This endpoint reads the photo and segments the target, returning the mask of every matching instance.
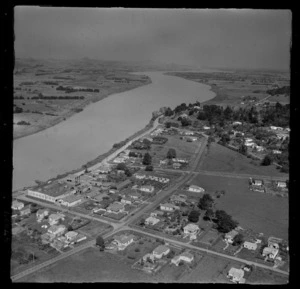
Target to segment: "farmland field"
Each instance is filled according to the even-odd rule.
[[[152,282],[151,276],[141,271],[135,270],[123,262],[119,262],[120,258],[109,253],[100,252],[94,248],[89,248],[64,260],[58,262],[52,266],[20,280],[20,282],[76,282],[74,283],[81,282]]]
[[[286,174],[282,173],[273,166],[260,166],[258,161],[254,161],[241,154],[215,143],[211,143],[208,153],[205,157],[203,161],[198,168],[199,170],[217,171],[246,174],[260,175],[281,176],[289,176]]]
[[[288,199],[252,191],[248,190],[248,180],[244,179],[231,178],[214,176],[198,175],[192,181],[193,184],[203,187],[208,193],[212,193],[218,190],[224,190],[226,191],[225,195],[218,199],[216,199],[216,208],[224,210],[231,215],[237,220],[242,228],[247,229],[252,229],[258,233],[262,232],[266,236],[272,235],[288,240]]]

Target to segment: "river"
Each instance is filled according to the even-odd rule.
[[[112,95],[96,103],[88,105],[83,111],[56,125],[32,135],[15,140],[13,144],[13,191],[28,186],[35,185],[35,180],[45,181],[60,174],[80,167],[87,162],[108,151],[114,143],[125,139],[145,126],[152,116],[152,112],[164,106],[173,108],[182,103],[192,103],[196,101],[202,102],[212,98],[216,95],[211,91],[209,86],[172,76],[165,75],[161,72],[143,72],[142,75],[147,75],[151,78],[152,83],[132,90]]]

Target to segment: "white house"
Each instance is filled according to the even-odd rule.
[[[143,179],[147,176],[144,174],[135,174],[135,178],[138,179]]]
[[[72,195],[68,196],[58,201],[63,205],[68,207],[72,207],[81,203],[82,201],[82,197],[79,195]]]
[[[267,257],[271,259],[275,259],[279,252],[279,249],[277,248],[269,247],[265,247],[263,250],[262,256],[265,257]]]
[[[191,223],[187,225],[183,228],[184,230],[184,234],[191,235],[196,235],[200,230],[199,226]]]
[[[172,204],[168,203],[163,203],[165,204],[160,204],[160,209],[164,211],[168,211],[171,212],[176,211],[174,210],[178,208],[178,207]]]
[[[206,191],[204,189],[198,186],[194,185],[190,185],[188,189],[188,191],[193,192],[200,193]]]
[[[164,256],[168,254],[170,252],[170,248],[164,245],[161,245],[154,249],[154,251],[152,253],[155,258],[160,259]]]
[[[282,154],[282,152],[278,150],[272,150],[272,153],[275,154]]]
[[[160,219],[158,219],[154,217],[151,216],[149,217],[145,220],[145,224],[150,225],[154,225],[158,223],[159,221],[160,223]]]
[[[203,126],[203,129],[207,130],[211,128],[208,126]]]
[[[48,229],[48,233],[54,237],[60,236],[61,235],[66,231],[66,227],[63,225],[58,225],[60,226],[54,225],[52,226]]]
[[[42,220],[45,216],[48,216],[49,212],[49,210],[45,209],[39,209],[36,213],[36,214],[38,221],[38,222]]]
[[[232,282],[237,283],[245,283],[245,279],[243,278],[244,276],[244,270],[235,268],[231,268],[228,273],[227,276]]]
[[[280,188],[286,188],[287,186],[286,182],[280,181],[277,182],[277,187]]]
[[[246,241],[243,243],[243,247],[249,250],[254,250],[254,252],[257,248],[257,243],[254,243]]]
[[[12,209],[17,210],[22,210],[20,209],[24,208],[24,203],[20,202],[16,200],[15,199],[12,203]]]
[[[184,261],[185,262],[190,263],[194,260],[194,256],[191,253],[185,252],[180,255],[176,256],[171,260],[171,264],[175,264],[177,266],[179,265],[180,261]]]
[[[106,209],[108,213],[113,213],[118,214],[120,212],[124,212],[124,203],[123,203],[113,202],[115,203],[110,204]]]
[[[62,214],[51,214],[48,219],[50,226],[57,224],[60,219],[64,219],[64,215]]]
[[[121,199],[121,203],[128,204],[132,204],[132,200],[129,198],[124,197],[124,198]]]
[[[151,193],[154,191],[154,187],[150,185],[143,185],[145,186],[141,186],[140,189],[140,190],[144,192]]]
[[[231,124],[233,125],[242,125],[242,122],[236,121]]]
[[[225,241],[227,241],[229,243],[233,243],[233,240],[236,235],[238,235],[238,232],[235,230],[233,230],[225,234]]]
[[[129,245],[134,242],[134,235],[130,234],[132,235],[125,235],[115,236],[114,239],[113,243],[117,245],[118,246],[118,250],[123,250]]]
[[[70,231],[66,233],[65,236],[67,241],[71,242],[75,240],[78,234],[78,233],[74,231]]]

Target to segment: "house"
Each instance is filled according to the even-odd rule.
[[[63,248],[65,244],[61,241],[56,239],[49,245],[59,251]]]
[[[109,213],[113,213],[118,214],[120,212],[124,212],[124,205],[123,203],[115,202],[114,203],[109,205],[106,210]]]
[[[145,262],[149,259],[153,262],[155,261],[155,258],[153,254],[147,253],[147,254],[143,256],[142,260]]]
[[[159,221],[160,223],[160,220],[151,216],[149,217],[145,220],[145,224],[148,225],[154,225],[158,223]]]
[[[188,115],[184,113],[182,114],[178,117],[184,118],[188,118]]]
[[[233,240],[236,235],[238,235],[238,232],[235,230],[233,230],[225,234],[225,241],[231,244],[233,243]]]
[[[150,213],[150,216],[154,217],[161,216],[165,213],[163,212],[158,210],[154,210],[156,211]]]
[[[164,160],[160,160],[160,165],[166,165],[168,162],[168,160],[166,159]]]
[[[278,150],[272,150],[272,153],[275,154],[282,154],[282,152]]]
[[[232,267],[229,271],[227,275],[227,276],[232,282],[237,283],[245,283],[245,279],[243,278],[244,276],[244,270],[235,268]]]
[[[116,157],[113,161],[115,163],[124,163],[125,161],[125,159],[120,157]]]
[[[166,203],[164,204],[160,204],[160,210],[165,211],[167,211],[172,212],[176,210],[174,209],[178,209],[178,207],[170,203]]]
[[[179,163],[173,163],[173,168],[175,169],[179,169],[181,166],[181,164]]]
[[[22,210],[20,209],[24,208],[24,203],[20,202],[16,200],[15,199],[12,203],[12,207],[10,207],[14,210]]]
[[[188,191],[192,192],[201,193],[205,191],[204,189],[198,186],[192,185],[190,185],[188,189]]]
[[[150,185],[143,185],[145,186],[141,186],[140,189],[140,190],[144,192],[151,193],[154,191],[154,187]]]
[[[246,241],[243,243],[243,247],[249,250],[254,250],[254,252],[257,248],[257,243],[254,243]]]
[[[131,235],[125,235],[115,236],[114,239],[113,243],[117,245],[118,246],[118,250],[123,250],[129,245],[134,242],[134,235],[130,234]]]
[[[98,172],[102,174],[108,174],[111,170],[112,169],[108,166],[101,166],[97,169],[97,173]]]
[[[66,197],[58,201],[63,205],[68,207],[72,207],[81,203],[82,201],[82,197],[79,195],[69,195],[71,196],[66,196]]]
[[[126,204],[132,204],[132,200],[129,198],[124,197],[124,198],[121,199],[121,203]]]
[[[88,238],[86,236],[82,234],[78,234],[75,240],[73,241],[76,243],[78,243]]]
[[[26,207],[25,207],[20,210],[20,215],[22,216],[31,214],[30,206]]]
[[[231,124],[235,126],[238,125],[242,125],[242,122],[236,121]]]
[[[190,263],[194,260],[194,256],[191,253],[185,252],[180,255],[176,256],[171,260],[171,264],[175,264],[177,267],[181,261],[188,262],[186,263]]]
[[[192,131],[185,131],[184,134],[188,136],[194,135],[194,132]]]
[[[211,128],[208,126],[203,126],[203,129],[207,130]]]
[[[67,241],[70,242],[74,241],[78,235],[78,233],[74,231],[70,231],[66,233],[65,236]]]
[[[260,152],[264,151],[264,147],[262,146],[258,146],[258,145],[254,148],[256,148],[256,151]]]
[[[275,259],[279,252],[279,249],[278,248],[270,247],[265,247],[263,250],[262,256],[265,257],[267,257],[271,259]]]
[[[36,214],[38,221],[42,221],[40,220],[44,219],[45,216],[48,216],[49,212],[49,210],[45,209],[39,209],[36,213]]]
[[[280,188],[286,188],[287,186],[286,182],[281,181],[277,181],[277,187]]]
[[[188,160],[184,159],[176,158],[174,158],[171,160],[175,163],[188,163]]]
[[[183,228],[184,230],[184,234],[191,235],[196,235],[200,230],[199,226],[191,223],[187,225]]]
[[[186,139],[189,140],[191,142],[192,141],[193,142],[198,140],[198,138],[196,137],[190,137]]]
[[[48,229],[48,233],[54,237],[60,236],[61,235],[66,231],[66,227],[63,225],[53,225]]]
[[[127,194],[127,198],[128,197],[134,200],[139,200],[141,196],[136,192],[131,192]]]
[[[136,174],[134,175],[136,179],[143,179],[147,176],[144,174]]]
[[[164,245],[161,245],[154,249],[154,251],[152,253],[155,258],[160,259],[164,256],[168,254],[170,252],[170,248]]]
[[[51,214],[48,219],[49,223],[51,226],[56,224],[58,223],[60,219],[64,219],[64,215],[62,214]]]
[[[263,186],[263,180],[255,179],[250,179],[252,184],[252,185],[257,186]]]

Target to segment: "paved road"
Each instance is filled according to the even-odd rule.
[[[205,252],[208,254],[214,255],[225,258],[255,266],[266,269],[274,271],[285,275],[289,275],[289,273],[285,271],[262,264],[242,259],[237,257],[231,256],[217,252],[192,245],[188,243],[184,243],[165,237],[157,236],[157,235],[142,231],[135,228],[130,228],[130,230],[138,232],[152,237],[162,239],[171,243],[173,243],[181,246],[182,247],[190,248],[191,249],[200,251]]]

